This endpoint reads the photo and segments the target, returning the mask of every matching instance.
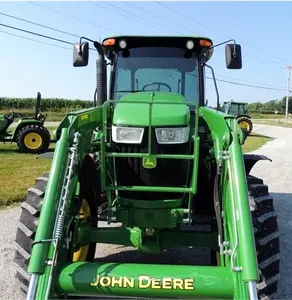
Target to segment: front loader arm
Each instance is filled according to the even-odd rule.
[[[72,200],[76,192],[78,185],[78,168],[82,163],[85,155],[90,152],[93,133],[96,128],[102,125],[102,107],[98,107],[93,109],[84,110],[68,115],[66,121],[62,123],[60,130],[61,134],[57,142],[51,167],[50,174],[47,185],[43,204],[34,242],[32,248],[31,257],[29,265],[28,272],[32,274],[27,299],[33,299],[36,293],[38,299],[47,299],[49,295],[53,271],[55,265],[58,258],[58,253],[61,247],[66,247],[67,237],[64,236],[64,230],[68,221],[68,213],[72,208]]]
[[[200,110],[200,115],[206,122],[211,133],[211,142],[213,145],[213,153],[216,160],[218,173],[220,173],[220,180],[218,184],[219,203],[216,203],[221,207],[219,217],[223,221],[219,220],[218,227],[222,221],[224,234],[223,240],[219,240],[221,252],[221,262],[230,267],[233,273],[236,286],[235,290],[240,294],[237,295],[240,299],[249,297],[253,299],[252,295],[256,289],[255,282],[259,280],[258,273],[256,251],[250,209],[243,152],[241,146],[244,138],[235,118],[208,108],[202,107]]]

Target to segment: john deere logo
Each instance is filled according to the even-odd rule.
[[[156,167],[157,163],[156,158],[154,157],[144,157],[142,163],[143,163],[143,167],[148,169],[152,169]]]
[[[81,118],[79,119],[84,120],[88,119],[88,114],[84,114],[79,117]]]

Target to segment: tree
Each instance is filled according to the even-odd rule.
[[[291,95],[288,99],[288,113],[292,113],[292,98]],[[286,97],[283,97],[282,101],[281,102],[282,106],[281,104],[283,112],[287,111],[286,110]]]

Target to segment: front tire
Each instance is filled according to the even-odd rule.
[[[247,179],[249,198],[250,209],[252,218],[255,240],[258,264],[260,280],[257,284],[258,297],[262,300],[268,300],[273,299],[273,297],[277,291],[278,287],[278,282],[280,275],[280,246],[277,217],[273,204],[273,199],[268,190],[268,186],[264,184],[261,179],[248,175]],[[216,251],[211,250],[211,265],[219,265],[218,258],[216,255]]]
[[[36,184],[32,187],[28,189],[28,195],[25,201],[21,205],[21,213],[16,234],[15,245],[15,256],[14,261],[16,264],[16,278],[21,289],[25,292],[27,292],[30,276],[27,272],[31,251],[31,247],[34,240],[41,209],[45,192],[45,188],[47,183],[49,174],[45,173],[43,176],[36,179]]]
[[[248,176],[247,179],[251,212],[254,230],[255,239],[258,263],[259,268],[260,280],[257,286],[259,299],[267,300],[272,299],[278,288],[278,283],[280,275],[280,244],[277,219],[277,215],[274,209],[273,200],[272,196],[270,196],[267,185],[265,185],[261,179],[252,176]]]
[[[253,129],[253,125],[251,119],[243,116],[242,117],[238,117],[237,120],[238,123],[240,127],[244,132],[247,136],[250,135]]]

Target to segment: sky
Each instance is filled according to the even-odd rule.
[[[144,35],[191,35],[198,34],[211,38],[215,44],[233,38],[242,46],[243,66],[242,70],[227,70],[225,63],[225,49],[224,45],[214,49],[214,53],[209,63],[214,69],[217,79],[278,89],[274,90],[254,88],[217,81],[221,102],[231,100],[253,102],[281,99],[286,95],[287,71],[281,67],[292,63],[292,45],[290,20],[292,8],[292,2],[247,2],[237,1],[231,2],[209,1],[193,2],[173,1],[167,2],[145,1],[141,2],[125,1],[91,1],[27,2],[0,1],[0,12],[64,31],[72,35],[54,31],[11,18],[0,14],[0,23],[47,35],[73,43],[78,42],[78,38],[71,35],[85,36],[96,41],[115,34]],[[87,68],[73,68],[73,47],[71,46],[0,26],[0,53],[1,61],[0,84],[0,97],[36,97],[38,90],[44,98],[59,98],[93,100],[95,87],[95,53],[91,52]],[[210,105],[215,105],[217,98],[212,80],[207,80],[206,93]]]

